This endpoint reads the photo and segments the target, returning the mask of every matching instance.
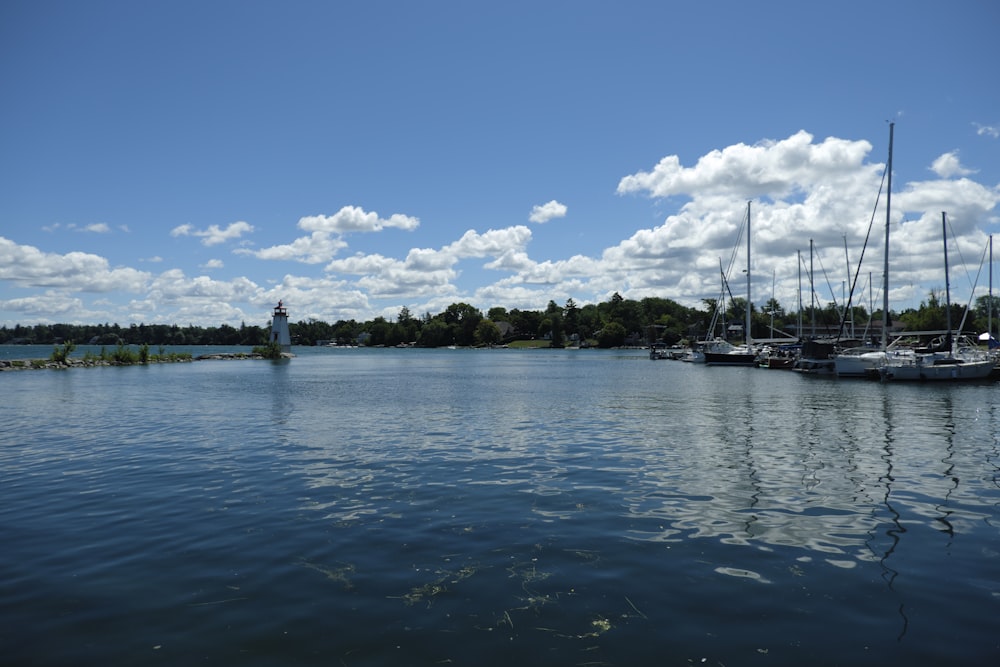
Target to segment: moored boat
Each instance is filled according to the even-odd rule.
[[[922,350],[915,350],[914,354],[905,356],[889,355],[879,367],[879,374],[883,381],[959,381],[976,380],[988,378],[994,370],[995,364],[984,352],[975,347],[960,345],[961,337],[956,337],[952,331],[951,320],[950,287],[948,274],[947,230],[946,213],[942,211],[942,225],[944,246],[945,306],[947,329],[944,339],[936,346]]]

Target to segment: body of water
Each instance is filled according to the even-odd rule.
[[[297,349],[292,361],[231,361],[1,373],[0,413],[0,663],[15,665],[692,665],[995,665],[1000,655],[1000,385],[906,385],[807,377],[788,372],[649,361],[642,351],[388,350]]]

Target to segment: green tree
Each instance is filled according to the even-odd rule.
[[[421,347],[441,347],[453,344],[454,340],[453,336],[452,329],[442,318],[433,318],[423,324],[417,339],[417,345]]]
[[[580,324],[580,314],[579,309],[573,299],[569,298],[563,308],[564,318],[564,327],[566,334],[570,337],[575,336],[582,337],[579,330]]]
[[[508,321],[508,314],[506,309],[502,307],[493,307],[489,309],[486,318],[494,322]]]
[[[480,311],[467,303],[455,303],[448,306],[442,315],[445,322],[452,330],[455,345],[467,346],[475,344],[475,332],[479,322],[483,319]]]
[[[598,346],[604,348],[617,347],[623,345],[626,337],[627,333],[623,325],[618,322],[610,322],[604,326],[598,335]]]
[[[565,340],[563,320],[562,316],[557,313],[553,313],[549,321],[551,325],[550,334],[550,347],[557,348],[561,348],[565,347]]]
[[[475,333],[475,340],[478,345],[492,345],[498,343],[501,337],[499,328],[492,320],[484,319],[478,323]]]

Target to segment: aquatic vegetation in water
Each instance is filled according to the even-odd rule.
[[[355,573],[356,569],[354,564],[344,564],[339,567],[330,567],[310,562],[304,559],[299,562],[303,566],[321,573],[325,575],[327,579],[342,584],[345,590],[352,590],[354,587],[351,578]]]
[[[456,584],[476,574],[479,568],[473,565],[466,565],[456,571],[439,569],[435,571],[436,578],[432,581],[413,588],[406,594],[399,597],[409,606],[425,601],[429,607],[432,603],[435,597],[444,593],[449,590],[446,584]]]

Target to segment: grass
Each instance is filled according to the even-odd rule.
[[[550,341],[541,339],[534,339],[532,340],[521,340],[513,341],[507,345],[508,347],[514,349],[529,349],[550,348]]]

